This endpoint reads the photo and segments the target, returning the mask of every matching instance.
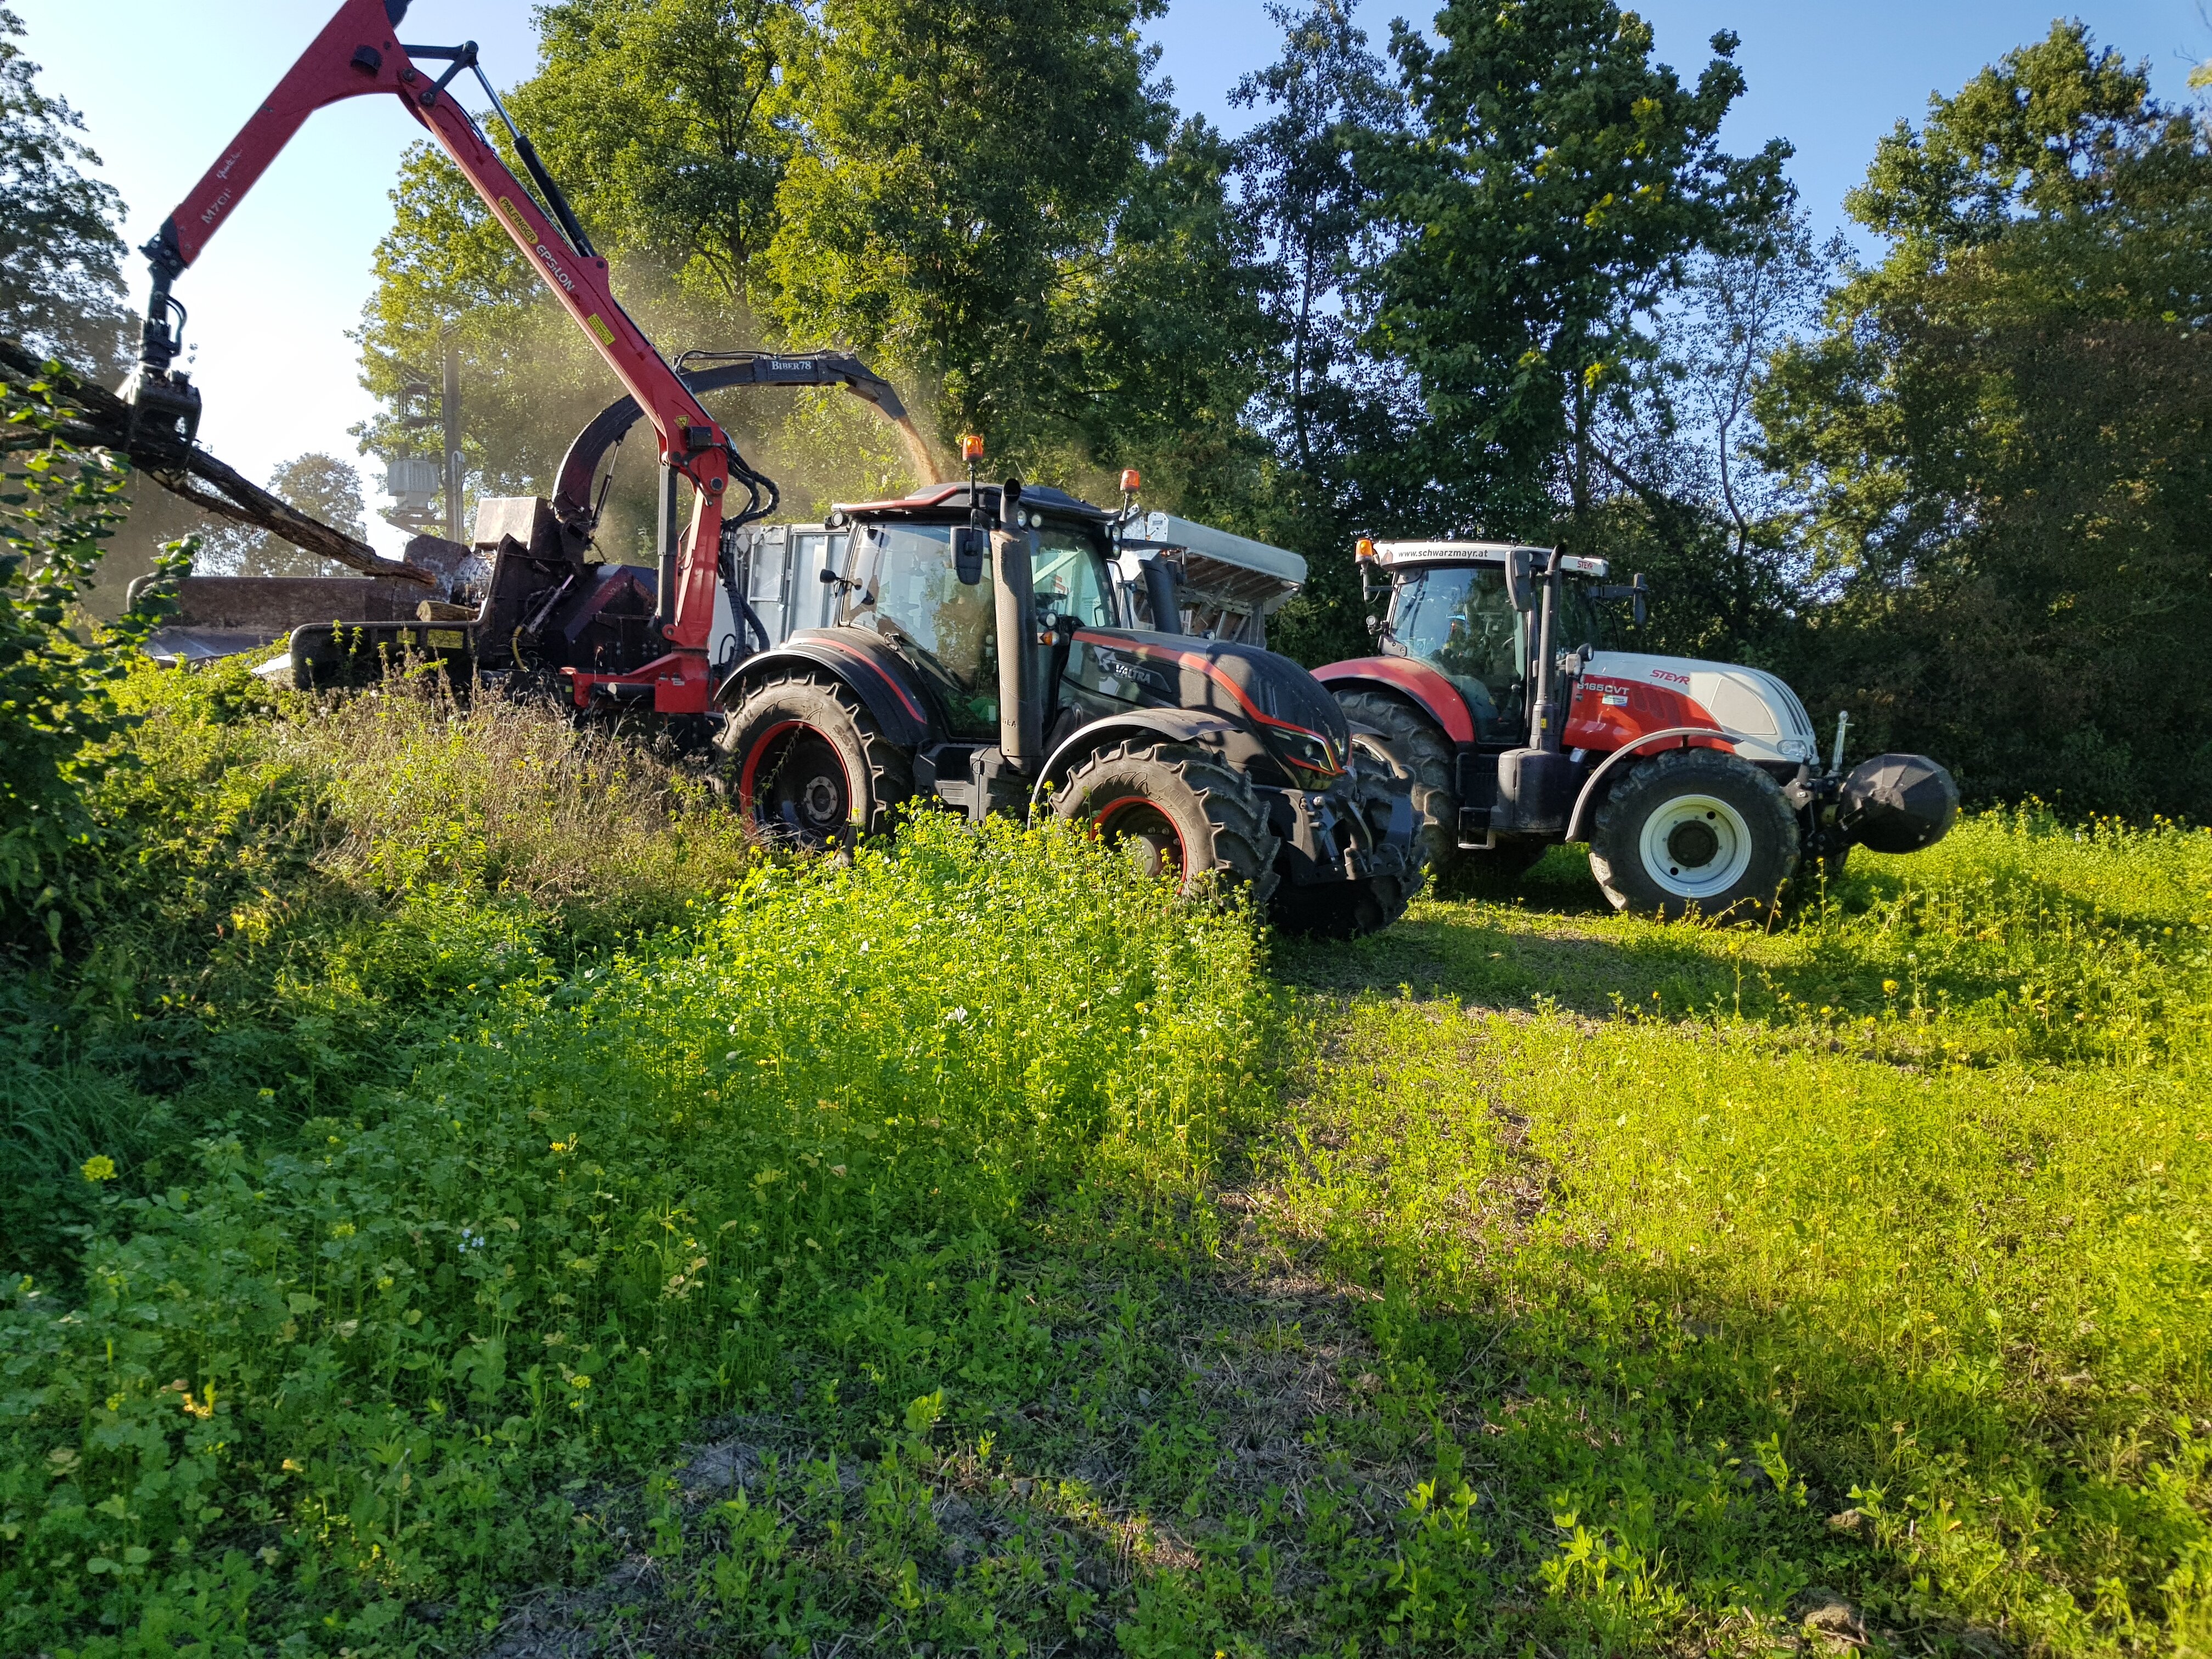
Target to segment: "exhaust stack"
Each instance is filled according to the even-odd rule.
[[[1018,770],[1027,770],[1042,760],[1042,713],[1032,640],[1035,627],[1033,598],[1034,557],[1030,534],[1002,529],[992,534],[999,664],[1000,750],[1007,763]],[[1002,526],[1014,523],[1021,490],[1020,480],[1010,477],[1002,489],[1000,518]]]

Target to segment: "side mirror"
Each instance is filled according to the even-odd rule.
[[[1534,556],[1528,550],[1516,549],[1509,554],[1503,568],[1510,601],[1516,611],[1524,614],[1534,610],[1534,597],[1531,586],[1531,578],[1534,573]]]
[[[1601,600],[1626,599],[1631,602],[1633,622],[1640,628],[1647,623],[1650,586],[1644,575],[1638,572],[1630,584],[1600,586],[1594,591],[1594,597]]]
[[[981,581],[985,562],[988,554],[988,532],[979,528],[963,526],[952,529],[952,539],[956,574],[962,585],[975,586]]]

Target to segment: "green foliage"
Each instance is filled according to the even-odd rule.
[[[795,338],[835,338],[911,373],[927,389],[940,432],[983,431],[997,458],[1073,485],[1127,460],[1158,473],[1158,496],[1196,503],[1235,491],[1256,459],[1240,417],[1258,382],[1265,340],[1249,237],[1224,200],[1231,150],[1200,121],[1178,122],[1146,74],[1136,26],[1155,9],[1148,0],[1091,0],[1043,6],[917,6],[906,0],[841,0],[824,8],[793,92],[809,132],[782,185],[778,233],[767,257],[780,319]]]
[[[99,158],[73,135],[84,130],[82,118],[66,101],[43,94],[34,84],[38,69],[14,42],[25,30],[15,11],[0,7],[0,334],[43,353],[52,353],[81,370],[105,376],[118,371],[135,340],[119,268],[124,246],[115,229],[123,205],[112,186],[82,176],[81,166],[100,166]]]
[[[0,383],[0,444],[6,465],[0,473],[0,745],[9,762],[0,778],[0,950],[37,935],[57,949],[68,916],[88,915],[98,888],[92,850],[100,833],[88,796],[118,759],[109,744],[130,727],[112,695],[112,684],[161,613],[156,595],[88,645],[70,632],[77,605],[94,579],[103,541],[119,516],[125,470],[103,451],[80,452],[56,434],[67,412],[68,376],[54,363],[48,379],[23,385]],[[189,549],[173,550],[164,569],[173,574],[189,562]]]
[[[1034,382],[1056,380],[1063,353],[1057,313],[1097,276],[1110,227],[1139,171],[1144,148],[1168,143],[1171,112],[1146,88],[1135,24],[1151,8],[1142,0],[1067,0],[1019,8],[985,0],[945,8],[898,0],[832,0],[795,76],[811,137],[786,177],[778,233],[769,253],[781,320],[799,337],[829,337],[941,376],[941,422],[949,432],[977,427],[1008,441],[1029,437]]]
[[[1351,549],[1361,530],[1402,527],[1394,488],[1392,411],[1412,408],[1411,388],[1389,392],[1363,356],[1345,291],[1354,270],[1377,252],[1365,188],[1353,163],[1353,135],[1392,127],[1399,114],[1395,95],[1348,7],[1327,0],[1302,12],[1272,4],[1268,14],[1284,34],[1281,58],[1237,82],[1231,100],[1267,112],[1237,143],[1241,207],[1261,240],[1261,301],[1279,343],[1250,416],[1277,452],[1262,513],[1244,512],[1241,528],[1307,556],[1310,580],[1292,603],[1269,621],[1273,647],[1310,665],[1364,653],[1369,647]]]
[[[562,975],[531,908],[424,879],[409,883],[352,968],[420,989],[410,1066],[388,1084],[338,1090],[327,1114],[252,1150],[234,1134],[201,1140],[191,1171],[161,1192],[106,1197],[86,1249],[82,1292],[65,1298],[24,1280],[4,1317],[8,1399],[0,1594],[11,1646],[70,1644],[89,1654],[169,1629],[230,1644],[339,1626],[361,1640],[392,1639],[410,1601],[490,1609],[505,1585],[594,1559],[564,1476],[665,1454],[702,1415],[785,1397],[806,1348],[840,1349],[902,1403],[968,1366],[971,1340],[1028,1340],[986,1294],[982,1329],[929,1334],[931,1296],[995,1247],[1028,1237],[1037,1204],[1110,1180],[1118,1201],[1146,1204],[1188,1190],[1255,1065],[1252,939],[1241,917],[1189,910],[1072,834],[972,831],[928,816],[849,869],[757,865],[724,902],[697,904],[686,925]],[[754,1593],[736,1565],[720,1576],[733,1600]]]
[[[1621,380],[1644,346],[1637,325],[1682,278],[1684,259],[1701,249],[1726,246],[1770,220],[1788,189],[1780,172],[1789,148],[1778,140],[1751,158],[1729,157],[1717,147],[1718,126],[1745,87],[1729,33],[1713,37],[1714,58],[1692,88],[1653,58],[1650,26],[1607,0],[1514,0],[1513,4],[1449,4],[1437,17],[1440,46],[1401,24],[1392,40],[1413,120],[1407,131],[1365,135],[1359,151],[1375,217],[1396,244],[1358,283],[1371,351],[1419,378],[1420,418],[1407,424],[1398,489],[1401,511],[1418,503],[1428,531],[1480,525],[1498,534],[1540,534],[1555,514],[1554,491],[1579,515],[1600,488],[1590,437],[1608,381]]]
[[[1342,303],[1344,286],[1366,230],[1368,198],[1353,162],[1352,134],[1389,127],[1397,112],[1382,68],[1341,0],[1322,0],[1303,13],[1271,3],[1268,14],[1283,34],[1282,56],[1274,64],[1243,77],[1231,94],[1231,102],[1271,112],[1237,143],[1245,206],[1273,255],[1266,267],[1267,310],[1286,346],[1268,396],[1272,416],[1286,428],[1291,455],[1301,473],[1319,478],[1357,438],[1346,427],[1358,417],[1358,390],[1346,379],[1358,366],[1358,346]]]
[[[1377,1433],[1396,1410],[1434,1440],[1396,1442],[1419,1479],[1386,1541],[1348,1535],[1340,1632],[1382,1623],[1449,1650],[1641,1650],[1745,1628],[1771,1644],[1815,1607],[1842,1602],[1880,1652],[1948,1642],[2054,1653],[2191,1651],[2207,1616],[2202,1567],[2212,1539],[2206,1431],[2212,1309],[2202,1236],[2212,1204],[2212,1123],[2203,1102],[2212,976],[2212,834],[2069,826],[2027,811],[1969,821],[1932,854],[1856,872],[1805,929],[1774,937],[1436,905],[1359,951],[1368,962],[1290,960],[1339,983],[1413,979],[1401,993],[1358,996],[1316,1055],[1309,1106],[1261,1192],[1268,1235],[1282,1250],[1314,1252],[1374,1294]]]
[[[2212,810],[2212,752],[2181,707],[2143,688],[2204,674],[2212,613],[2194,526],[2205,488],[2206,351],[2196,322],[2212,283],[2201,225],[2212,193],[2212,152],[2194,121],[2148,99],[2145,73],[2094,49],[2085,27],[2065,23],[1934,105],[1925,130],[1886,138],[1852,210],[1895,244],[1881,264],[1857,274],[1836,296],[1826,337],[1784,353],[1760,402],[1769,459],[1811,498],[1810,547],[1836,597],[1807,633],[1804,678],[1816,685],[1863,688],[1874,741],[1941,754],[1982,794],[2057,793],[2079,810]]]
[[[716,305],[744,301],[757,279],[755,259],[774,234],[777,191],[793,144],[787,94],[777,82],[804,45],[801,9],[778,0],[567,0],[544,9],[539,17],[541,64],[526,109],[536,143],[558,179],[573,180],[575,200],[588,210],[593,237],[611,254],[636,254],[673,275],[683,288]]]
[[[1130,1653],[1372,1650],[1615,1651],[1797,1639],[1799,1614],[1838,1602],[1877,1652],[1993,1643],[2069,1656],[2182,1649],[2204,1618],[2208,1194],[2204,1066],[2212,1022],[2212,834],[1989,814],[1911,860],[1866,859],[1790,931],[1714,931],[1610,916],[1564,854],[1530,878],[1543,909],[1437,902],[1354,946],[1279,945],[1273,986],[1246,916],[1179,902],[1083,839],[925,816],[848,866],[766,860],[685,775],[549,711],[411,692],[311,698],[233,670],[131,674],[114,686],[143,762],[94,792],[112,850],[106,916],[60,970],[0,981],[0,1212],[15,1288],[0,1316],[0,1622],[9,1650],[123,1653],[154,1644],[391,1655],[484,1643],[526,1596],[544,1638],[665,1652],[836,1642],[1015,1653],[1112,1644]]]

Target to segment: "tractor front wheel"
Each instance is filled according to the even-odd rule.
[[[1396,806],[1406,793],[1401,775],[1374,765],[1356,741],[1350,778],[1332,794],[1340,811],[1357,817],[1357,825],[1345,825],[1363,857],[1366,871],[1360,876],[1303,885],[1285,884],[1277,890],[1272,908],[1272,919],[1283,933],[1312,938],[1348,939],[1378,932],[1397,922],[1427,880],[1418,840],[1419,809],[1415,809],[1416,837],[1411,845],[1391,845],[1388,838]]]
[[[1053,797],[1053,811],[1064,819],[1086,823],[1102,840],[1135,849],[1147,873],[1176,878],[1185,896],[1195,896],[1212,884],[1249,889],[1255,905],[1264,905],[1279,879],[1273,867],[1279,844],[1250,781],[1200,749],[1187,744],[1126,742],[1095,754],[1073,769]]]
[[[738,812],[767,840],[804,848],[848,847],[860,838],[890,830],[892,811],[914,793],[909,757],[889,743],[869,712],[847,688],[826,678],[787,674],[747,691],[717,736],[719,786]]]
[[[1366,757],[1407,787],[1415,816],[1415,848],[1420,862],[1440,888],[1458,857],[1458,801],[1453,792],[1453,749],[1444,734],[1431,720],[1402,700],[1377,691],[1353,690],[1337,692],[1337,701],[1351,725],[1379,733],[1380,741],[1371,741],[1356,729],[1352,739],[1355,755]]]
[[[1593,872],[1614,908],[1677,920],[1692,915],[1713,922],[1773,915],[1799,863],[1801,843],[1797,819],[1777,783],[1765,772],[1732,755],[1685,748],[1640,763],[1613,789],[1598,813],[1589,857]]]

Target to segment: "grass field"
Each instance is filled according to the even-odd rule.
[[[1554,854],[1512,905],[1428,900],[1389,934],[1350,947],[1274,944],[1236,915],[1187,909],[1080,842],[928,821],[848,868],[759,860],[679,769],[530,712],[393,697],[317,704],[214,674],[134,679],[146,760],[105,805],[129,850],[66,970],[33,963],[0,985],[0,1215],[14,1287],[0,1318],[0,1650],[54,1654],[800,1654],[1825,1652],[2212,1653],[2211,834],[1990,815],[1916,860],[1858,860],[1824,905],[1774,933],[1665,927],[1603,915],[1581,866]]]

